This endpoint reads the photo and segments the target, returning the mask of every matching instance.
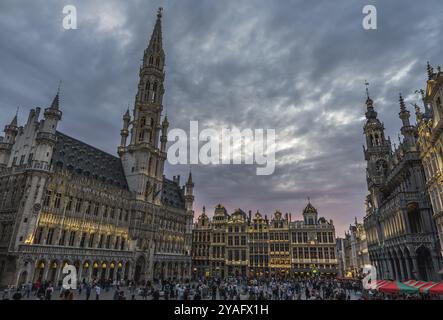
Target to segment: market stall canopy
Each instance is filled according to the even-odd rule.
[[[369,284],[371,287],[371,289],[377,290],[381,287],[390,283],[392,281],[386,280],[374,280],[369,283]]]
[[[418,292],[418,288],[415,288],[411,286],[405,284],[399,281],[393,281],[389,283],[380,287],[379,290],[380,292],[389,293],[398,293],[413,294]]]
[[[429,289],[429,293],[432,294],[443,295],[443,281],[441,282],[440,282],[435,285]]]
[[[433,282],[429,282],[419,288],[419,292],[422,293],[428,294],[430,289],[434,286],[438,284],[438,283]]]
[[[429,293],[429,289],[435,285],[437,284],[433,282],[410,280],[403,282],[403,283],[414,288],[417,288],[420,293],[425,293],[425,294]]]

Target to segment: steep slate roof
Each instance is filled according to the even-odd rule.
[[[105,183],[124,189],[128,189],[127,182],[120,159],[85,143],[57,131],[56,133],[57,141],[52,158],[53,165],[59,168],[67,169],[79,175],[88,176],[95,178]]]
[[[171,180],[164,178],[163,181],[163,188],[162,192],[161,201],[163,204],[177,208],[183,209],[185,208],[185,204],[183,194],[181,189],[179,185],[175,182]]]

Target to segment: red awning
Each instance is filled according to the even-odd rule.
[[[432,287],[436,285],[438,283],[431,282],[429,282],[425,284],[419,288],[419,292],[422,293],[429,293],[429,291]]]
[[[393,281],[388,284],[381,286],[379,289],[380,292],[389,293],[401,293],[410,294],[417,293],[418,289],[411,286],[409,286],[401,282],[397,281]]]
[[[429,293],[432,294],[443,295],[443,281],[441,282],[440,282],[434,286],[429,289]]]
[[[370,288],[373,289],[377,290],[382,287],[392,282],[388,280],[374,280],[369,283]]]
[[[409,280],[402,282],[407,285],[411,285],[417,282],[416,280]]]

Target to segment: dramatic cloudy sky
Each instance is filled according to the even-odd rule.
[[[255,166],[192,166],[196,189],[196,214],[204,204],[211,211],[218,202],[223,203],[231,211],[238,207],[270,214],[277,208],[298,218],[309,196],[321,215],[334,220],[340,235],[356,217],[363,218],[363,200],[366,193],[365,166],[362,153],[365,91],[364,80],[369,80],[371,95],[393,141],[397,141],[397,132],[400,126],[398,115],[398,95],[401,91],[409,102],[417,102],[414,90],[424,87],[426,60],[436,64],[443,63],[441,36],[443,20],[443,1],[338,1],[308,1],[226,0],[124,1],[102,0],[30,1],[0,0],[0,123],[9,122],[20,105],[19,119],[23,124],[30,108],[49,105],[61,78],[63,120],[58,129],[115,155],[118,143],[122,112],[135,100],[138,68],[155,20],[156,7],[164,6],[163,32],[167,61],[166,94],[164,100],[172,127],[188,130],[190,120],[198,120],[201,127],[275,128],[277,136],[276,170],[272,176],[255,176]],[[378,10],[378,31],[362,29],[362,7],[367,4],[375,4]],[[62,25],[62,7],[68,4],[76,5],[78,13],[78,30],[63,30]],[[187,175],[188,167],[167,165],[167,175]]]

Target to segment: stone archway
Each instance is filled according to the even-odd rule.
[[[20,274],[20,277],[19,275],[17,286],[19,287],[21,286],[27,282],[28,272],[27,270],[23,270]]]
[[[112,261],[109,266],[110,270],[109,268],[109,279],[112,281],[114,281],[116,274],[116,270],[117,266],[115,261]]]
[[[99,263],[96,261],[95,261],[92,266],[92,278],[93,280],[97,280],[97,279],[99,275]]]
[[[107,273],[108,265],[107,261],[103,261],[101,264],[100,280],[103,281],[109,280],[107,278]]]
[[[432,279],[432,275],[434,271],[433,269],[432,258],[430,250],[426,247],[425,246],[421,246],[416,250],[417,258],[418,270],[418,275],[420,280],[428,281]]]
[[[121,281],[123,276],[122,271],[123,266],[123,262],[121,261],[120,260],[117,264],[116,275],[116,279],[117,281]]]
[[[44,272],[46,265],[46,261],[43,259],[37,261],[35,269],[33,282],[40,282],[40,283],[44,281],[43,276],[44,278]]]
[[[59,267],[59,263],[57,260],[53,260],[49,265],[49,270],[47,278],[47,280],[55,284],[55,283],[57,276],[57,272]]]
[[[90,275],[91,265],[89,260],[85,260],[83,263],[82,270],[81,278],[79,278],[79,281],[84,282],[89,282],[90,280]]]
[[[125,265],[124,270],[123,280],[129,280],[130,269],[131,265],[129,261],[127,261]]]
[[[134,273],[134,280],[137,284],[138,283],[144,280],[145,273],[146,259],[145,260],[144,256],[140,256],[136,261],[136,263]]]

